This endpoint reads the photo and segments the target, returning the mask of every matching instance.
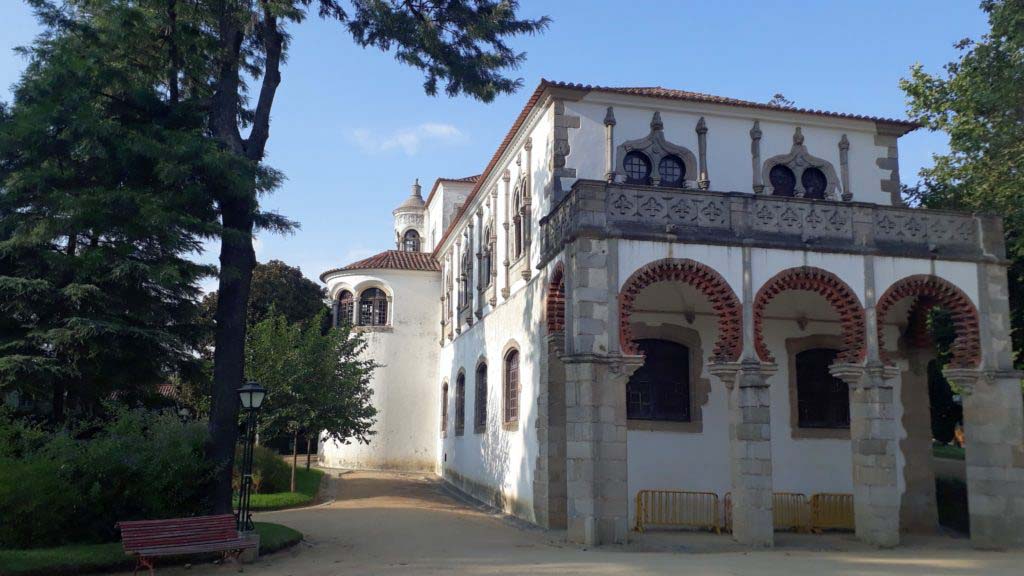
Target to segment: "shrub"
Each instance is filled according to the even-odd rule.
[[[290,488],[290,466],[274,451],[262,446],[255,446],[253,456],[253,474],[254,492],[263,494],[268,493],[287,492]],[[240,446],[236,451],[233,479],[233,485],[237,493],[240,484],[242,457],[242,450]]]
[[[213,469],[205,462],[203,449],[207,436],[205,424],[197,422],[183,423],[174,415],[116,408],[110,421],[90,423],[52,433],[40,441],[31,427],[0,414],[0,438],[26,437],[34,440],[23,443],[16,457],[4,454],[0,459],[0,547],[38,547],[74,543],[111,541],[117,539],[116,522],[121,520],[150,519],[199,515],[208,511],[207,493]]]

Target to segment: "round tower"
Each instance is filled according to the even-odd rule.
[[[397,249],[401,251],[412,252],[419,252],[423,251],[424,226],[425,222],[424,213],[425,203],[421,193],[421,187],[417,178],[411,188],[411,194],[393,211],[394,221],[394,227]]]

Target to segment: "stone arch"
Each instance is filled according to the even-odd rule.
[[[563,263],[559,262],[556,266],[548,284],[546,295],[545,310],[547,330],[549,334],[563,332],[565,328],[565,294],[564,271]]]
[[[755,297],[753,313],[755,346],[758,357],[765,362],[775,362],[768,349],[763,334],[764,315],[767,305],[779,294],[788,290],[802,290],[814,292],[824,297],[839,315],[842,333],[842,349],[836,359],[836,363],[856,363],[864,357],[865,321],[864,310],[857,295],[846,283],[833,273],[814,267],[805,266],[783,270],[773,277],[762,286]]]
[[[633,273],[626,282],[619,294],[619,321],[620,341],[623,353],[636,355],[640,352],[633,342],[634,337],[630,323],[636,298],[644,288],[660,281],[675,281],[685,283],[699,290],[709,301],[718,318],[718,336],[712,354],[712,360],[719,362],[728,362],[738,360],[742,347],[742,308],[739,300],[725,279],[715,270],[694,260],[665,258],[648,264]]]
[[[976,308],[968,296],[961,290],[946,280],[932,275],[923,274],[906,277],[896,282],[880,297],[876,306],[878,325],[878,339],[883,361],[892,363],[885,351],[883,323],[892,307],[906,298],[918,298],[911,310],[912,320],[916,319],[920,322],[927,311],[934,307],[942,307],[951,313],[956,332],[956,337],[951,347],[952,356],[949,367],[954,368],[976,368],[981,362],[981,344],[979,328],[979,316]],[[921,325],[918,325],[912,336],[920,340]]]

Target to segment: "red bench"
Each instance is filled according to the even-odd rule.
[[[230,514],[159,520],[123,521],[116,524],[121,532],[123,548],[126,553],[137,557],[136,574],[141,567],[147,567],[151,575],[154,573],[153,559],[165,556],[178,556],[217,552],[221,552],[224,558],[236,561],[245,549],[257,547],[257,541],[243,538],[236,529],[236,518]]]

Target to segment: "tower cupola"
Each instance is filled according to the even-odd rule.
[[[417,178],[411,188],[411,193],[393,212],[397,248],[402,251],[420,252],[422,248],[422,240],[424,232],[425,210],[425,203],[422,197],[422,189]]]

